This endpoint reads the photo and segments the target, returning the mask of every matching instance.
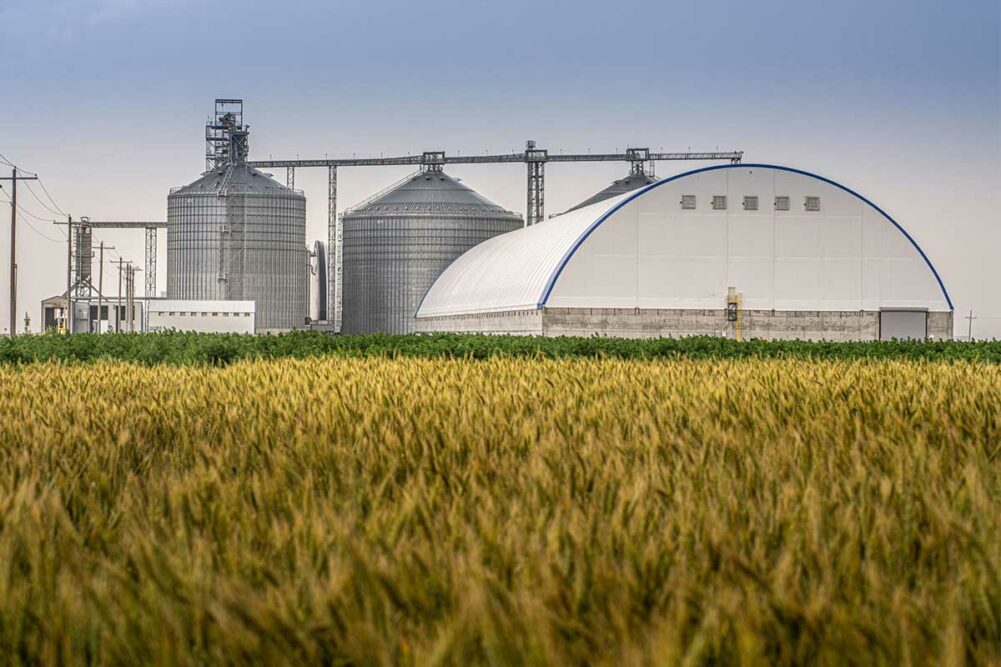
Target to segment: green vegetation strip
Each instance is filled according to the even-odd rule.
[[[225,365],[241,359],[305,358],[329,355],[359,357],[488,358],[494,357],[655,359],[660,358],[718,359],[751,358],[962,360],[1001,363],[1001,341],[965,342],[944,341],[930,342],[904,341],[851,343],[758,340],[740,343],[729,339],[710,337],[641,340],[595,337],[544,338],[529,336],[492,336],[469,334],[396,335],[331,335],[313,332],[295,332],[281,335],[259,336],[167,332],[154,334],[44,335],[0,339],[0,363],[14,364],[53,360],[84,362],[99,360],[119,360],[148,365],[163,364],[196,364]]]

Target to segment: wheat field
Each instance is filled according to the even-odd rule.
[[[318,358],[307,360],[241,361],[228,367],[37,363],[0,367],[0,653],[9,664],[609,664],[1001,664],[1001,366],[975,363],[775,360],[661,361],[512,359],[467,360]]]

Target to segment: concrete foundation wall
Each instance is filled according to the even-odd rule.
[[[425,332],[440,331],[543,335],[548,336],[604,336],[634,338],[672,338],[699,335],[735,337],[735,323],[727,321],[724,309],[622,309],[600,308],[545,308],[536,310],[417,319],[417,330]],[[787,311],[749,310],[742,313],[743,339],[785,340],[790,339],[841,341],[879,340],[879,311]],[[928,337],[933,340],[952,339],[952,312],[929,312],[928,317]]]
[[[453,332],[526,335],[543,335],[543,310],[528,310],[426,318],[417,318],[415,330],[422,333],[437,332]]]
[[[953,312],[929,312],[927,322],[927,335],[930,340],[953,340],[954,332]]]

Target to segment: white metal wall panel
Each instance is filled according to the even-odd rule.
[[[815,259],[821,255],[821,225],[819,219],[803,216],[784,215],[775,219],[775,256],[782,258],[810,258]]]
[[[882,301],[882,294],[881,277],[883,266],[883,237],[886,227],[890,226],[883,217],[871,209],[863,210],[862,223],[863,255],[865,259],[862,272],[862,309],[871,311],[878,310]]]
[[[820,232],[820,247],[824,257],[847,258],[859,258],[863,255],[861,210],[857,216],[825,216],[819,224]]]
[[[172,330],[210,333],[234,333],[253,334],[256,330],[256,306],[254,301],[197,300],[155,300],[150,302],[148,317],[148,326],[150,331]]]
[[[748,309],[772,309],[774,305],[773,295],[774,291],[773,251],[774,247],[774,219],[770,212],[772,203],[770,196],[767,205],[768,211],[761,213],[763,197],[759,197],[759,211],[729,216],[727,231],[727,252],[726,287],[740,285],[742,290],[743,306]]]
[[[749,213],[728,216],[727,227],[727,254],[731,259],[743,257],[758,258],[771,258],[774,251],[774,217],[769,213]]]
[[[774,281],[775,289],[773,302],[775,310],[818,310],[823,308],[820,304],[819,296],[823,287],[821,265],[816,257],[800,257],[779,256],[774,259],[775,274]],[[742,289],[740,285],[735,285],[738,292]]]
[[[595,229],[575,255],[560,277],[561,291],[559,298],[549,300],[550,305],[566,307],[588,307],[597,298],[607,307],[622,308],[636,308],[637,256],[637,207],[630,203],[605,223]]]
[[[948,309],[948,305],[939,287],[936,279],[919,253],[900,231],[875,210],[867,207],[863,214],[863,239],[865,262],[863,274],[863,304],[866,309],[876,310],[881,307],[926,308],[939,311]]]
[[[665,303],[678,304],[673,307],[700,308],[715,307],[715,294],[725,288],[726,264],[727,211],[712,209],[713,196],[727,196],[726,175],[718,172],[706,172],[695,177],[672,182],[651,191],[629,205],[638,205],[639,227],[637,306],[641,308],[659,308]],[[696,210],[683,210],[680,204],[683,195],[696,195]]]
[[[821,282],[820,287],[820,292],[824,309],[831,310],[852,311],[861,310],[860,306],[862,290],[862,260],[858,256],[845,258],[831,257],[823,257],[819,273]],[[817,308],[808,308],[812,310]]]
[[[774,188],[775,174],[773,170],[754,167],[735,167],[726,170],[728,194],[731,206],[727,229],[726,250],[727,263],[724,290],[730,286],[738,286],[742,293],[743,307],[749,309],[774,309],[774,264],[773,259],[775,236],[773,208],[775,192]],[[745,211],[743,207],[744,196],[756,196],[758,200],[758,211]],[[720,308],[718,295],[714,295],[714,308]]]
[[[726,176],[726,191],[729,201],[729,211],[743,211],[743,197],[749,195],[758,197],[758,209],[757,213],[766,214],[772,211],[774,199],[775,174],[774,170],[755,167],[746,167],[736,166],[729,169],[721,170]],[[756,213],[752,210],[747,213]]]
[[[685,215],[677,215],[673,224],[665,225],[664,220],[649,212],[641,216],[640,257],[639,261],[638,306],[644,308],[657,308],[668,302],[687,308],[706,308],[725,281],[725,259],[726,215],[687,215],[687,210]]]
[[[873,311],[889,307],[949,311],[949,304],[930,267],[916,248],[893,223],[860,198],[818,178],[770,167],[740,165],[688,175],[612,199],[481,244],[455,262],[429,291],[420,315],[490,312],[532,307],[541,302],[554,307],[624,308],[722,308],[730,285],[742,293],[745,309]],[[634,196],[585,238],[587,230],[616,205]],[[728,210],[712,210],[712,196],[726,195]],[[743,197],[758,196],[758,211],[743,211]],[[775,196],[789,196],[789,211],[774,211]],[[680,203],[683,194],[696,196],[696,209],[683,210]],[[806,197],[820,197],[820,211],[806,211]],[[579,243],[566,267],[560,273],[563,258]],[[553,277],[557,278],[547,299],[546,287]]]

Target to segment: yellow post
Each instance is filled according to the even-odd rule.
[[[734,326],[735,340],[739,342],[742,341],[742,294],[736,291],[735,287],[729,287],[727,298],[727,320],[734,322]]]

